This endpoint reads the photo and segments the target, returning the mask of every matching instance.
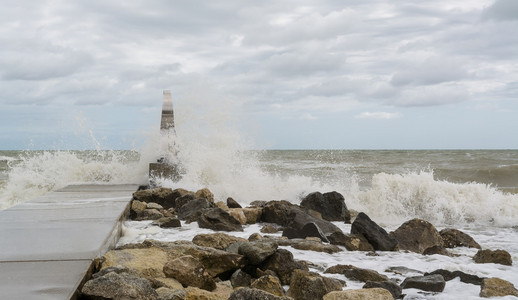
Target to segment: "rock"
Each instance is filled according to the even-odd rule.
[[[225,300],[228,299],[233,291],[233,288],[230,281],[228,280],[224,280],[226,281],[221,281],[216,284],[216,289],[213,291],[212,292],[223,297],[224,297]]]
[[[351,267],[353,268],[343,270],[343,273],[347,278],[358,281],[365,282],[371,281],[376,282],[385,281],[389,280],[387,276],[380,274],[376,271],[372,270],[359,268],[355,267]]]
[[[173,278],[161,277],[159,278],[148,279],[151,283],[154,288],[157,287],[163,287],[175,290],[183,290],[183,286],[180,282]]]
[[[203,210],[199,216],[197,221],[199,228],[206,228],[218,231],[243,231],[241,223],[233,217],[227,212],[219,208],[209,208]]]
[[[216,288],[216,284],[212,278],[205,270],[204,266],[197,259],[190,255],[186,255],[172,260],[166,263],[163,268],[163,271],[166,276],[173,278],[179,281],[184,287],[191,286],[211,291]]]
[[[194,194],[195,198],[202,198],[206,199],[212,203],[216,202],[215,201],[213,193],[207,188],[204,188],[199,190]]]
[[[248,238],[248,242],[249,240],[250,242],[262,240],[263,238],[260,234],[256,232],[256,233],[251,234]]]
[[[322,299],[324,295],[328,294],[329,292],[342,290],[342,284],[337,279],[324,277],[321,276],[316,273],[309,273],[304,271],[298,270],[294,270],[291,279],[290,283],[290,287],[288,291],[288,295],[296,300],[318,299]]]
[[[345,270],[349,270],[355,268],[354,266],[350,265],[345,265],[340,264],[330,267],[324,271],[324,273],[329,274],[343,274]]]
[[[258,241],[254,242],[250,242],[241,244],[238,249],[238,253],[244,256],[248,260],[249,264],[256,265],[260,264],[269,257],[275,253],[278,247],[277,243],[269,242],[261,242]]]
[[[398,248],[398,242],[394,238],[390,237],[386,231],[374,222],[364,213],[360,212],[352,224],[351,229],[351,234],[357,234],[361,235],[372,245],[375,250],[386,251],[396,251]]]
[[[284,297],[277,296],[262,290],[251,288],[241,288],[236,290],[232,293],[228,299],[229,300],[293,300],[292,298],[283,296]]]
[[[481,247],[472,237],[465,233],[459,230],[450,228],[446,228],[439,232],[443,240],[444,247],[448,248],[463,247],[467,247],[481,249]]]
[[[149,279],[151,278],[164,277],[163,268],[164,264],[168,262],[168,255],[165,250],[154,247],[148,247],[150,248],[136,249],[112,250],[107,252],[103,257],[102,269],[118,266],[134,270],[135,274]]]
[[[402,224],[400,227],[390,234],[391,237],[397,240],[400,250],[407,250],[422,254],[427,249],[434,246],[443,247],[443,241],[441,236],[435,227],[430,223],[424,220],[415,218]]]
[[[283,285],[289,285],[291,277],[294,270],[301,270],[308,271],[308,268],[303,264],[299,262],[294,260],[292,253],[287,250],[283,249],[277,249],[275,253],[271,256],[262,264],[261,269],[264,270],[272,270],[277,274]]]
[[[252,288],[260,289],[275,295],[278,296],[284,296],[284,291],[278,278],[270,275],[266,275],[259,278],[253,282],[250,286]]]
[[[378,288],[382,288],[388,290],[392,295],[394,299],[397,299],[402,298],[402,289],[400,285],[393,281],[389,280],[387,281],[369,281],[361,288],[365,289]]]
[[[186,255],[191,255],[200,261],[208,272],[210,276],[215,277],[224,274],[228,274],[228,276],[236,270],[244,266],[244,259],[242,255],[232,253],[208,247],[204,247],[198,246],[191,242],[187,241],[162,242],[151,240],[147,240],[142,243],[125,245],[119,249],[110,251],[106,254],[110,254],[109,258],[103,264],[104,268],[106,263],[111,262],[106,267],[117,265],[126,266],[130,268],[140,268],[143,272],[156,271],[156,266],[160,265],[160,273],[149,277],[160,277],[159,275],[165,276],[162,270],[163,265],[170,260]],[[147,267],[151,264],[151,268]]]
[[[150,202],[146,204],[146,208],[149,209],[154,209],[159,210],[159,211],[164,209],[160,204],[152,202]]]
[[[194,237],[192,241],[195,244],[199,246],[215,248],[221,250],[225,250],[231,245],[239,241],[244,242],[248,240],[223,233],[212,233],[210,234],[199,234]]]
[[[228,296],[221,295],[202,289],[201,289],[194,287],[188,287],[185,291],[185,300],[224,300],[228,299]]]
[[[409,277],[405,279],[401,285],[402,289],[414,288],[426,291],[435,292],[443,292],[445,285],[445,281],[442,275],[436,274],[434,275]]]
[[[159,204],[166,209],[174,207],[174,201],[178,194],[173,193],[173,190],[169,188],[164,188],[160,187],[162,188],[157,188],[144,190],[140,190],[134,193],[133,194],[133,198],[136,200],[148,203],[153,202]]]
[[[278,239],[277,242],[280,246],[290,246],[296,249],[301,250],[308,250],[318,252],[324,252],[330,254],[343,251],[341,248],[335,245],[327,244],[323,244],[319,238],[312,238],[316,240],[311,240],[313,239],[309,237],[305,239]]]
[[[260,200],[254,200],[256,201],[252,201],[249,205],[251,207],[262,207],[268,203],[268,201]]]
[[[290,227],[286,227],[284,228],[282,236],[288,237],[289,239],[300,238],[305,239],[303,238],[310,237],[316,237],[323,241],[324,242],[329,243],[329,241],[324,234],[320,229],[317,224],[313,223],[315,222],[311,222],[306,224],[300,229],[298,229]]]
[[[154,225],[158,226],[162,228],[174,228],[181,227],[181,223],[179,219],[175,217],[163,217],[153,222],[152,225]]]
[[[394,298],[388,290],[381,288],[370,288],[366,289],[355,289],[340,291],[334,291],[327,294],[323,297],[323,300],[369,300],[373,299],[378,300],[393,300]]]
[[[390,267],[385,270],[385,272],[390,272],[401,275],[405,275],[410,273],[423,274],[423,272],[418,270],[412,269],[406,267],[400,266],[393,266],[395,267]]]
[[[239,269],[232,274],[231,279],[231,283],[234,288],[241,287],[249,287],[253,278],[247,273],[240,269]]]
[[[130,215],[131,219],[134,219],[137,215],[141,213],[146,209],[147,209],[147,203],[145,202],[140,201],[136,200],[132,200],[131,204],[131,208]]]
[[[103,299],[126,300],[132,299],[139,300],[156,300],[159,296],[146,279],[138,277],[132,274],[124,273],[109,272],[109,273],[86,282],[81,290],[82,294],[88,299]]]
[[[185,291],[184,290],[165,288],[167,287],[163,287],[156,289],[157,294],[158,292],[158,299],[156,300],[184,300],[186,295]]]
[[[511,266],[512,264],[512,259],[510,255],[507,251],[503,250],[492,250],[486,249],[488,250],[479,250],[473,258],[473,260],[477,263],[493,263]]]
[[[254,224],[260,221],[261,219],[262,212],[262,208],[260,207],[246,207],[248,208],[243,208],[243,212],[245,215],[247,220],[247,224]]]
[[[229,208],[242,208],[242,206],[232,198],[230,197],[225,201],[228,203],[226,203]]]
[[[174,209],[178,210],[184,205],[191,201],[195,200],[196,199],[194,195],[194,193],[186,193],[188,194],[184,194],[175,199]]]
[[[422,254],[425,255],[437,255],[452,256],[444,247],[438,246],[433,246],[424,250]]]
[[[215,203],[215,207],[218,207],[226,211],[229,211],[230,209],[224,202],[220,201],[219,201]]]
[[[319,212],[324,220],[331,221],[345,221],[345,223],[350,223],[351,217],[349,212],[346,206],[344,198],[340,193],[334,191],[327,193],[322,194],[319,192],[315,192],[308,195],[303,199],[300,205],[302,207],[313,210]]]
[[[457,277],[459,277],[462,282],[477,285],[481,285],[484,278],[481,278],[475,275],[465,273],[461,271],[454,271],[452,272],[447,270],[441,269],[439,269],[432,272],[423,274],[426,275],[424,276],[438,274],[442,275],[445,281],[449,281]]]
[[[204,209],[212,208],[214,206],[211,202],[204,198],[200,198],[191,200],[186,203],[177,209],[179,219],[187,221],[189,223],[196,221],[202,213]]]
[[[334,245],[338,245],[343,246],[349,251],[374,251],[373,247],[367,240],[363,235],[357,235],[353,234],[349,235],[346,235],[342,232],[335,232],[327,237],[330,243]]]
[[[479,296],[487,298],[492,297],[507,296],[509,295],[518,297],[518,291],[513,284],[505,280],[498,278],[487,278],[482,281],[481,290]]]
[[[262,233],[277,233],[279,230],[275,227],[269,224],[268,224],[264,226],[260,229],[261,234]]]
[[[138,221],[147,220],[157,220],[164,217],[162,213],[156,209],[146,209],[137,214],[134,220]]]
[[[242,208],[232,208],[228,211],[230,215],[240,222],[241,225],[246,225],[247,223],[247,219],[244,213]]]
[[[328,221],[311,216],[301,208],[288,202],[289,201],[271,201],[264,205],[263,207],[261,219],[263,222],[274,223],[286,227],[290,227],[296,230],[300,230],[307,224],[313,222],[318,226],[325,236],[331,235],[333,232],[342,232],[337,226]]]

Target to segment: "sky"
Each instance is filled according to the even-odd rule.
[[[177,118],[186,124],[199,111],[210,109],[216,114],[226,114],[244,138],[254,140],[254,148],[281,149],[518,149],[518,0],[476,0],[400,1],[366,0],[336,1],[323,0],[271,1],[173,1],[141,0],[129,1],[1,0],[0,29],[0,149],[83,149],[97,147],[112,149],[138,149],[147,134],[159,127],[163,90],[171,90]]]

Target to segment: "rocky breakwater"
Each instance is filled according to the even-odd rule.
[[[195,235],[192,240],[162,241],[151,240],[122,246],[107,252],[98,262],[97,272],[81,288],[81,299],[145,299],[162,300],[185,299],[370,299],[396,299],[404,297],[404,289],[414,288],[427,293],[441,293],[449,280],[459,277],[462,282],[481,286],[480,296],[487,297],[518,294],[512,283],[498,278],[482,278],[459,271],[438,270],[428,273],[396,267],[385,272],[396,274],[422,274],[418,276],[408,276],[402,281],[372,270],[357,267],[353,265],[339,264],[318,272],[309,271],[315,267],[314,262],[298,260],[284,246],[331,255],[345,251],[362,251],[375,257],[377,251],[408,251],[426,255],[430,254],[449,255],[448,248],[459,247],[480,247],[469,235],[454,229],[439,231],[426,220],[411,219],[389,234],[364,213],[359,213],[353,220],[342,195],[337,192],[308,194],[298,206],[286,201],[257,201],[244,208],[231,197],[225,202],[216,202],[212,193],[207,188],[194,192],[181,189],[156,188],[134,192],[130,216],[134,220],[153,220],[153,225],[168,228],[182,227],[182,223],[197,223],[200,228],[213,229],[214,233]],[[478,263],[513,264],[503,250],[491,251],[481,250],[473,259]],[[262,228],[245,239],[230,233],[243,231],[243,226],[262,222]],[[345,233],[332,222],[352,223],[350,233]],[[348,289],[346,281],[364,282],[362,289]],[[268,234],[283,232],[282,236]]]

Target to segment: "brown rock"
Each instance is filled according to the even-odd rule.
[[[194,237],[192,241],[195,245],[206,247],[210,247],[221,250],[225,250],[231,245],[239,241],[244,242],[248,240],[223,233],[213,233],[211,234],[199,234]]]
[[[283,296],[284,297],[274,295],[265,291],[257,289],[251,288],[239,288],[234,291],[227,300],[293,300],[292,298]]]
[[[86,282],[81,291],[83,295],[90,299],[103,299],[126,300],[134,299],[145,300],[156,300],[159,296],[146,279],[138,277],[132,274],[126,273],[109,272],[109,273]]]
[[[202,289],[194,287],[187,287],[185,291],[185,300],[224,300],[228,299],[228,296],[222,295]]]
[[[220,201],[219,201],[215,203],[215,206],[220,208],[226,211],[229,211],[230,209],[224,202]]]
[[[133,194],[133,198],[136,200],[148,203],[153,202],[157,203],[167,209],[173,207],[174,207],[174,201],[177,195],[173,191],[172,189],[168,188],[153,188],[155,189],[140,190],[134,193]]]
[[[256,232],[256,233],[251,234],[248,238],[248,241],[252,242],[253,241],[258,241],[263,239],[263,238],[260,234]]]
[[[507,296],[510,295],[518,297],[518,291],[513,284],[505,280],[498,278],[487,278],[482,281],[481,290],[479,296],[488,298],[491,297]]]
[[[242,208],[242,206],[236,201],[232,198],[230,197],[228,197],[226,203],[227,201],[227,206],[230,208]]]
[[[214,200],[214,196],[212,192],[207,188],[204,188],[199,190],[194,194],[195,198],[204,198],[208,200],[213,203],[215,202]]]
[[[376,282],[380,282],[389,280],[387,276],[380,274],[376,271],[368,269],[365,269],[354,267],[353,268],[344,270],[343,273],[347,278],[358,281],[365,282],[371,281]]]
[[[334,291],[327,294],[323,297],[323,300],[369,300],[373,299],[378,300],[392,300],[394,299],[392,295],[388,290],[381,288],[369,288],[367,289],[355,289],[340,291]]]
[[[253,282],[250,286],[252,288],[256,288],[270,293],[279,296],[284,296],[284,291],[281,285],[280,280],[276,277],[268,275],[266,275],[259,278]]]
[[[299,262],[294,260],[292,253],[287,250],[283,249],[277,249],[275,253],[271,256],[262,264],[261,269],[266,270],[268,269],[273,271],[277,274],[283,285],[287,285],[291,283],[290,282],[291,277],[294,270],[301,270],[308,271],[308,268],[303,264]]]
[[[446,228],[439,232],[443,240],[444,247],[448,248],[463,247],[467,247],[481,249],[481,247],[472,237],[465,233],[459,230],[450,228]]]
[[[290,283],[290,287],[288,291],[288,295],[296,300],[318,299],[322,299],[324,295],[328,294],[329,292],[342,290],[342,284],[336,279],[324,277],[321,276],[316,273],[309,273],[304,271],[298,270],[294,270],[291,279]]]
[[[493,263],[512,266],[512,259],[510,255],[507,251],[503,250],[492,250],[486,249],[488,250],[479,250],[473,258],[473,260],[477,263]]]
[[[134,219],[138,221],[147,220],[157,220],[164,217],[162,213],[160,213],[160,211],[156,209],[146,209],[138,213]]]
[[[173,289],[165,287],[161,287],[155,290],[158,294],[158,300],[185,300],[185,290],[181,289],[182,290],[177,289]]]
[[[158,226],[162,228],[174,228],[181,227],[181,223],[179,219],[175,217],[163,217],[153,222],[152,225],[154,225]]]
[[[208,208],[203,210],[202,210],[197,220],[198,226],[201,228],[206,228],[218,231],[243,231],[241,223],[227,212],[219,208]]]
[[[242,208],[230,208],[229,210],[229,214],[239,221],[241,224],[242,225],[248,224],[247,223],[247,219],[244,213]]]
[[[400,227],[389,235],[398,241],[400,250],[407,250],[418,253],[423,253],[426,249],[434,246],[443,247],[443,241],[441,236],[435,227],[430,223],[421,219],[413,219],[402,224]]]
[[[306,250],[318,252],[324,252],[330,254],[343,251],[341,248],[335,245],[327,244],[322,243],[318,238],[313,239],[309,238],[304,239],[278,239],[278,244],[282,246],[290,246],[296,249],[302,250]]]
[[[185,287],[189,286],[196,287],[207,290],[211,291],[216,288],[216,284],[214,281],[205,270],[204,266],[196,259],[193,256],[187,255],[175,259],[168,262],[164,265],[163,270],[164,274],[168,277],[174,278],[180,282]]]
[[[245,215],[247,220],[247,224],[254,224],[260,221],[262,213],[262,208],[260,207],[246,207],[248,208],[243,208],[243,212]]]
[[[275,227],[269,224],[268,224],[264,226],[260,229],[260,232],[265,233],[276,233],[280,231]]]
[[[112,250],[107,252],[103,257],[102,269],[115,266],[122,266],[135,271],[137,275],[147,278],[165,277],[163,270],[163,266],[169,260],[167,252],[162,249],[154,247],[148,247],[150,248],[136,249]]]
[[[341,232],[335,232],[327,237],[330,243],[334,245],[338,245],[343,246],[349,251],[374,251],[373,246],[366,240],[364,236],[360,235],[351,234],[347,235]]]

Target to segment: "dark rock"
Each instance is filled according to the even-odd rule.
[[[158,299],[158,295],[146,279],[138,277],[133,274],[110,272],[104,275],[88,281],[83,286],[81,291],[85,299],[104,299],[125,300],[129,299],[154,300]]]
[[[250,242],[262,240],[263,238],[260,234],[256,232],[256,233],[251,234],[248,238],[248,242],[249,240]]]
[[[336,245],[344,246],[348,251],[374,251],[373,247],[366,239],[363,235],[347,235],[342,232],[335,232],[328,236],[327,237],[331,244]]]
[[[446,228],[439,232],[443,240],[444,247],[448,248],[463,247],[467,247],[481,249],[481,247],[472,237],[465,233],[459,230],[450,228]]]
[[[263,207],[266,203],[267,205],[268,201],[260,200],[254,200],[256,201],[252,201],[250,204],[251,207]]]
[[[324,242],[329,243],[329,241],[324,234],[320,229],[314,222],[312,222],[305,224],[301,229],[297,229],[289,227],[284,228],[282,236],[288,237],[290,239],[298,238],[315,237],[319,238]]]
[[[512,259],[510,255],[507,251],[503,250],[490,250],[486,249],[488,250],[479,250],[473,258],[473,260],[477,263],[493,263],[512,266]]]
[[[245,239],[233,236],[223,233],[214,233],[210,234],[199,234],[194,237],[192,241],[195,245],[206,247],[210,247],[221,250],[226,250],[231,245],[237,242],[247,242],[247,240]]]
[[[112,272],[119,274],[124,273],[131,273],[130,269],[126,267],[116,266],[111,266],[113,267],[109,267],[101,269],[99,272],[93,274],[92,277],[92,278],[96,279],[94,278],[100,277]]]
[[[335,245],[327,244],[323,244],[319,238],[314,238],[309,237],[305,239],[276,239],[277,243],[281,246],[290,246],[296,249],[303,250],[308,250],[318,252],[324,252],[330,254],[343,251],[341,248]]]
[[[360,212],[352,224],[351,229],[351,234],[358,234],[364,236],[369,243],[373,246],[375,250],[386,251],[396,251],[398,248],[398,242],[393,238],[389,236],[387,232],[368,217],[365,213]]]
[[[243,231],[241,223],[233,217],[227,212],[219,208],[210,208],[202,211],[197,221],[199,228],[206,228],[218,231]]]
[[[435,292],[443,292],[445,285],[445,281],[442,275],[436,274],[434,275],[409,277],[405,279],[401,285],[402,289],[414,288],[426,291]]]
[[[148,203],[150,202],[154,202],[159,204],[166,209],[174,207],[175,194],[174,194],[172,189],[168,188],[153,188],[155,189],[140,190],[134,193],[133,194],[133,198],[136,200]]]
[[[400,266],[396,266],[394,267],[390,267],[385,270],[385,272],[391,272],[396,274],[403,275],[410,273],[423,274],[423,272],[418,270],[412,269],[406,267]]]
[[[156,300],[185,300],[186,294],[185,290],[172,289],[163,287],[156,289],[157,292],[159,296],[160,297]]]
[[[252,288],[260,289],[275,295],[278,296],[284,296],[284,291],[281,285],[280,281],[276,276],[266,275],[265,275],[252,282],[253,283],[249,286]]]
[[[158,226],[162,228],[174,228],[181,227],[181,223],[179,219],[175,217],[163,217],[165,218],[161,218],[153,222],[152,225],[154,225]]]
[[[382,288],[387,290],[391,293],[395,300],[396,299],[402,298],[402,288],[395,282],[388,280],[390,281],[369,281],[361,288]]]
[[[277,249],[275,253],[271,256],[262,264],[261,269],[264,270],[272,270],[277,274],[283,285],[289,285],[291,277],[294,270],[301,270],[308,271],[308,268],[303,264],[299,262],[294,260],[292,253],[287,250],[283,249]]]
[[[191,200],[183,205],[177,209],[179,219],[187,221],[189,223],[196,221],[202,213],[202,210],[215,207],[213,206],[215,205],[208,200],[203,198],[199,198],[197,199]]]
[[[228,300],[292,300],[292,298],[283,296],[277,296],[262,290],[251,288],[241,288],[233,291]]]
[[[135,218],[135,220],[139,221],[146,220],[157,220],[164,217],[162,213],[156,209],[146,209],[137,214],[137,215]]]
[[[451,254],[443,247],[435,245],[424,250],[422,254],[425,255],[433,255],[437,254],[438,255],[451,256]]]
[[[238,253],[242,255],[247,259],[250,264],[257,265],[261,263],[276,252],[278,245],[272,242],[247,242],[249,243],[244,243],[240,245],[238,249]]]
[[[247,273],[240,269],[235,271],[232,275],[230,279],[231,283],[234,288],[241,287],[249,287],[253,278]]]
[[[226,202],[228,203],[226,203],[229,208],[242,208],[242,206],[232,198],[230,197],[228,197]]]
[[[316,273],[310,273],[303,271],[299,270],[295,270],[292,275],[290,282],[290,287],[288,293],[288,295],[296,300],[318,299],[322,299],[324,295],[328,294],[329,292],[342,290],[342,283],[338,280],[333,278],[329,278],[321,276]]]
[[[163,270],[164,274],[168,277],[173,278],[179,281],[184,287],[191,286],[196,287],[210,291],[214,290],[216,287],[216,283],[212,278],[206,271],[204,267],[199,260],[190,255],[186,255],[175,259],[168,262],[164,265]]]
[[[349,270],[355,268],[354,266],[350,265],[344,265],[340,264],[338,265],[337,265],[330,267],[324,271],[324,273],[331,274],[343,274],[345,270]]]
[[[491,297],[496,297],[507,296],[509,295],[518,297],[518,291],[511,282],[506,281],[499,278],[487,278],[482,281],[481,290],[479,296],[488,298]]]
[[[477,285],[481,285],[484,278],[481,278],[475,275],[465,273],[461,271],[450,271],[442,269],[439,269],[432,272],[423,274],[426,275],[424,276],[437,274],[442,275],[445,281],[449,281],[457,277],[459,277],[462,282]]]
[[[389,280],[387,276],[380,274],[376,271],[372,270],[354,267],[352,268],[343,270],[343,274],[348,278],[354,280],[363,282],[374,281],[376,282],[385,281]]]
[[[184,205],[191,201],[196,199],[194,195],[194,193],[189,193],[178,197],[177,199],[176,197],[174,204],[174,208],[177,210],[181,208]]]
[[[421,219],[413,219],[402,224],[400,227],[390,234],[391,237],[397,240],[400,250],[407,250],[418,253],[423,253],[426,249],[434,246],[443,247],[443,241],[441,236],[435,227],[430,223]]]
[[[260,229],[260,232],[265,233],[277,233],[279,230],[275,227],[271,225],[268,224],[264,226]]]
[[[333,191],[334,192],[325,193],[315,192],[308,195],[303,199],[300,205],[302,207],[313,210],[319,212],[324,220],[331,221],[345,221],[345,223],[350,223],[351,217],[349,212],[346,206],[344,198],[340,193]]]

